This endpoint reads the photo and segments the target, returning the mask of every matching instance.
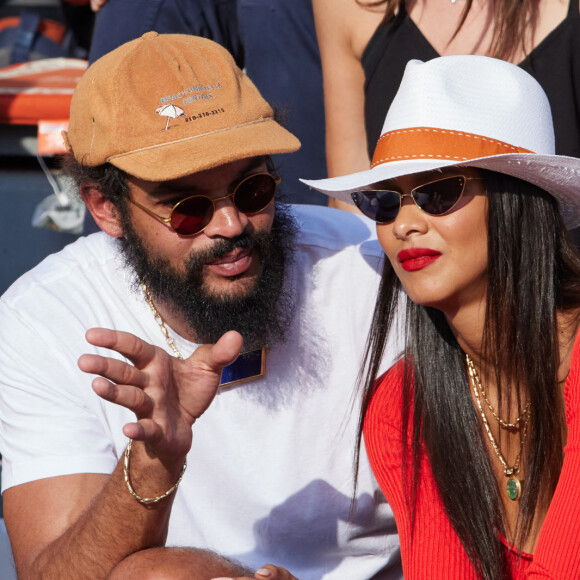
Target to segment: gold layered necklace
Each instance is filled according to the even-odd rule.
[[[170,334],[154,302],[148,287],[145,283],[141,283],[141,287],[144,293],[146,302],[147,302],[160,329],[167,343],[173,351],[176,357],[181,360],[185,359],[177,347],[173,338]]]
[[[465,354],[468,371],[471,381],[475,398],[482,420],[483,425],[496,455],[503,467],[505,476],[508,478],[506,485],[506,491],[509,498],[514,501],[518,500],[521,494],[521,480],[517,477],[520,471],[520,464],[524,446],[527,435],[530,413],[530,403],[528,403],[519,417],[514,421],[510,423],[501,419],[489,401],[480,380],[478,373],[472,360],[467,353]],[[497,421],[501,428],[512,431],[521,431],[520,442],[520,448],[513,466],[510,467],[502,453],[498,443],[494,437],[488,422],[487,417],[482,405],[482,399],[484,400],[491,414]]]
[[[220,388],[229,387],[242,383],[254,380],[265,376],[266,368],[266,359],[268,347],[242,352],[235,361],[223,369],[220,384]],[[141,287],[144,293],[145,299],[149,306],[166,342],[179,360],[185,360],[178,348],[153,300],[151,293],[148,287],[145,283],[141,283]]]

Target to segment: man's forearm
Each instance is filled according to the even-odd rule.
[[[88,509],[56,540],[45,547],[27,568],[19,571],[19,578],[55,580],[68,577],[80,580],[85,578],[93,580],[106,577],[113,568],[128,555],[145,548],[165,545],[169,519],[174,493],[156,503],[147,505],[141,503],[130,494],[125,481],[122,458],[101,492],[95,496]],[[173,486],[179,477],[183,466],[183,461],[173,461],[171,465],[163,464],[160,460],[148,457],[143,444],[135,442],[131,454],[130,469],[131,481],[136,493],[142,497],[157,497]]]
[[[228,332],[214,345],[200,346],[189,359],[181,360],[129,333],[99,328],[88,329],[86,336],[91,345],[119,352],[127,361],[91,354],[81,356],[78,363],[81,371],[98,376],[92,382],[93,390],[106,401],[126,408],[134,413],[136,421],[124,425],[123,434],[139,441],[134,444],[130,461],[130,480],[134,493],[129,490],[124,477],[122,458],[111,476],[77,474],[80,479],[39,482],[15,487],[6,506],[11,515],[6,519],[20,578],[59,580],[64,577],[95,579],[104,578],[120,562],[130,555],[146,548],[164,546],[166,539],[169,519],[174,493],[169,494],[158,502],[145,505],[137,498],[157,498],[174,488],[183,468],[185,457],[191,446],[193,425],[215,397],[223,367],[233,361],[241,350],[242,338],[237,332]],[[28,530],[19,517],[19,512],[28,513],[32,518],[40,515],[41,525],[34,531]],[[67,491],[77,495],[68,503],[62,499]],[[97,482],[88,492],[83,489],[82,481],[93,483]],[[39,492],[48,494],[52,501],[44,504]],[[50,520],[53,514],[57,525]]]

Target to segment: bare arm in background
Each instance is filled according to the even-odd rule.
[[[322,64],[326,128],[326,151],[328,176],[332,177],[369,169],[370,161],[367,151],[366,134],[364,120],[364,87],[365,77],[361,62],[362,54],[375,30],[382,20],[384,13],[384,6],[372,7],[361,6],[356,0],[313,0],[313,8]],[[356,212],[355,206],[329,198],[329,206]]]

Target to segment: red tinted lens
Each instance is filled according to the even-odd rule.
[[[194,196],[185,199],[178,203],[174,208],[171,215],[171,225],[175,232],[181,235],[194,235],[202,231],[210,222],[213,216],[213,205],[209,198],[202,196]]]
[[[236,189],[234,200],[235,204],[239,211],[248,214],[258,213],[264,209],[273,200],[276,190],[276,180],[270,175],[265,173],[263,174],[257,174],[250,176],[241,182]]]

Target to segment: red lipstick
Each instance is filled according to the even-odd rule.
[[[404,270],[409,271],[416,271],[424,268],[434,262],[442,255],[441,252],[427,248],[412,248],[400,251],[397,255],[397,258]]]

